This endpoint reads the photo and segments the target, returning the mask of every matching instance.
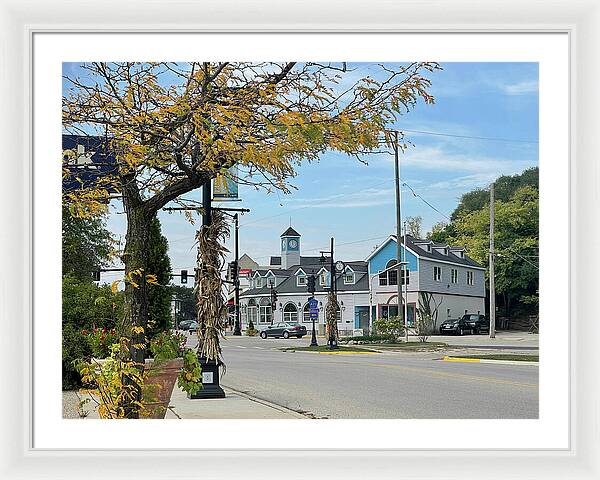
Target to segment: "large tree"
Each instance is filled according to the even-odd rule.
[[[149,285],[148,289],[149,319],[148,337],[153,337],[160,332],[168,329],[171,324],[171,306],[172,292],[169,285],[172,271],[170,259],[168,255],[168,242],[161,231],[161,225],[158,217],[154,217],[150,226],[150,232],[147,271],[156,276],[156,284]]]
[[[294,167],[304,160],[313,161],[328,149],[356,157],[379,149],[383,132],[400,116],[411,110],[420,98],[427,103],[434,102],[428,91],[430,80],[423,76],[440,67],[433,63],[413,63],[394,66],[379,65],[379,72],[360,78],[343,64],[257,62],[253,63],[89,63],[81,65],[81,74],[65,77],[67,86],[63,99],[63,128],[66,133],[106,135],[116,156],[118,171],[112,182],[121,193],[127,220],[126,246],[122,257],[125,267],[127,310],[126,325],[130,326],[132,338],[130,353],[135,361],[143,361],[141,328],[146,328],[148,316],[148,247],[151,219],[170,201],[184,202],[181,196],[207,183],[218,174],[231,175],[229,168],[237,164],[239,172],[235,180],[268,189],[290,190],[286,180],[294,175]],[[65,198],[94,212],[98,210],[98,200],[106,201],[109,189],[95,188],[91,191],[72,192]]]

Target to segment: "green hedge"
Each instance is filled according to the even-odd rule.
[[[62,390],[68,390],[81,387],[81,381],[80,376],[73,365],[73,361],[85,358],[91,356],[91,348],[89,343],[87,337],[78,330],[69,324],[63,324],[62,339]]]
[[[387,334],[385,335],[371,335],[353,336],[349,336],[340,338],[341,341],[358,341],[374,343],[394,343],[396,340],[396,336]]]

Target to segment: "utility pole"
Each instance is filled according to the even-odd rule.
[[[489,303],[490,315],[489,338],[495,338],[495,284],[494,261],[494,183],[492,183],[490,187],[490,236],[489,259],[489,276],[490,298]]]
[[[239,226],[238,215],[237,213],[233,216],[235,224],[235,246],[234,250],[235,258],[234,280],[235,298],[235,323],[233,335],[236,336],[241,336],[240,307],[240,287],[239,274],[240,270],[239,265]]]
[[[332,295],[332,300],[337,307],[337,300],[335,288],[335,278],[334,255],[334,239],[335,238],[331,237],[330,258],[330,288]],[[336,336],[335,335],[334,326],[335,325],[337,325],[337,310],[335,312],[334,325],[330,324],[329,335],[328,341],[329,349],[333,349],[337,348]]]
[[[398,132],[394,131],[394,143],[395,165],[395,181],[396,203],[396,217],[397,261],[397,295],[398,311],[397,315],[401,317],[403,310],[402,288],[401,281],[401,271],[402,266],[401,259],[401,224],[402,226],[401,207],[400,178],[398,133]],[[405,341],[408,342],[408,330],[407,319],[405,315],[404,321],[405,337]]]
[[[403,283],[404,293],[403,301],[404,307],[405,334],[405,342],[408,342],[408,322],[407,318],[408,290],[407,278],[408,274],[406,255],[406,220],[404,223],[404,233],[403,248],[404,252],[402,264],[403,277],[399,280]]]

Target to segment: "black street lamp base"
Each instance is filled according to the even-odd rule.
[[[220,387],[219,380],[219,364],[213,360],[209,360],[199,356],[198,359],[200,363],[202,374],[202,387],[199,391],[192,395],[188,394],[188,398],[193,399],[220,398],[225,398],[225,391]]]

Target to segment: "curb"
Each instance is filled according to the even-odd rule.
[[[444,356],[441,360],[448,362],[469,363],[484,363],[493,364],[516,365],[528,365],[539,366],[539,362],[525,361],[496,360],[489,359],[469,358],[454,357]]]
[[[366,351],[360,352],[356,351],[352,352],[325,352],[317,351],[299,350],[295,350],[291,349],[289,350],[279,350],[285,353],[307,353],[311,354],[332,355],[353,355],[378,354],[382,352],[376,351]]]

